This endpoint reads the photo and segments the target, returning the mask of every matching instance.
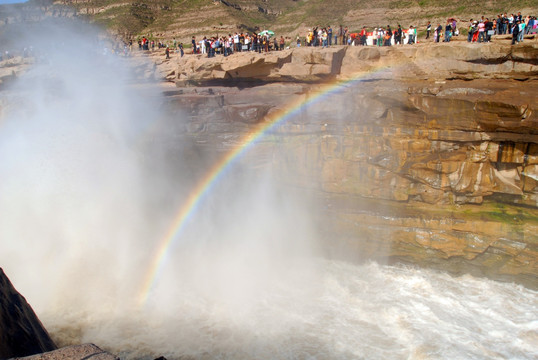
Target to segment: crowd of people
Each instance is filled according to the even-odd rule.
[[[235,52],[252,51],[261,53],[262,51],[267,52],[273,50],[284,50],[286,41],[282,35],[280,38],[269,32],[262,32],[258,34],[245,32],[246,33],[235,33],[234,35],[230,34],[226,36],[205,37],[197,42],[195,35],[191,38],[192,54],[207,54],[208,57],[212,57],[218,54],[228,56]]]
[[[311,46],[324,48],[335,45],[390,46],[394,45],[413,44],[418,42],[417,28],[413,25],[403,29],[399,24],[393,29],[388,25],[384,27],[368,28],[364,25],[359,32],[351,32],[347,26],[339,26],[334,29],[330,26],[324,27],[319,26],[308,29],[304,37],[298,35],[293,39],[275,36],[272,31],[252,32],[243,32],[197,39],[194,35],[191,40],[192,54],[204,54],[208,57],[213,57],[219,54],[226,56],[242,51],[267,52],[277,50],[282,50],[291,46]],[[512,34],[512,44],[523,41],[524,35],[538,31],[538,22],[535,16],[523,16],[519,11],[518,14],[500,14],[491,19],[483,16],[479,19],[470,19],[466,28],[463,32],[467,31],[467,41],[481,43],[490,41],[493,35]],[[453,37],[461,34],[457,23],[462,21],[455,18],[449,18],[443,26],[440,22],[436,27],[429,21],[425,28],[425,36],[424,40],[436,42],[450,42]],[[149,40],[145,37],[138,41],[139,49],[146,50],[165,49],[165,54],[168,59],[172,51],[184,56],[185,52],[183,45],[174,39],[172,43],[166,43],[162,41]]]
[[[529,34],[537,31],[538,23],[536,16],[522,16],[520,11],[518,14],[512,14],[508,17],[507,13],[497,15],[497,18],[493,19],[486,18],[483,16],[478,20],[471,19],[469,22],[468,37],[468,42],[489,42],[492,35],[497,35],[512,34],[512,44],[523,41],[525,34]]]

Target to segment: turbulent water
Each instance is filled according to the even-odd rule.
[[[538,358],[538,293],[520,286],[465,276],[457,278],[434,271],[369,263],[360,265],[324,259],[316,239],[320,216],[312,216],[315,204],[297,191],[275,183],[268,169],[249,171],[247,166],[235,164],[193,211],[193,215],[167,248],[156,275],[154,261],[183,203],[222,153],[208,150],[209,155],[175,130],[185,128],[184,117],[159,112],[161,105],[158,94],[133,91],[124,64],[99,47],[99,37],[84,27],[45,29],[27,35],[23,43],[34,44],[39,63],[1,96],[0,133],[0,265],[36,311],[55,340],[61,345],[91,342],[125,358],[151,358],[161,355],[171,358],[225,359],[385,359]],[[72,58],[75,47],[82,56]],[[50,44],[51,37],[63,42]],[[152,287],[145,286],[149,275]]]
[[[230,298],[228,293],[221,299],[205,295],[189,284],[179,287],[164,309],[152,306],[119,314],[105,305],[90,312],[75,308],[44,309],[41,317],[54,336],[62,338],[69,334],[77,334],[85,342],[94,342],[114,352],[130,358],[150,357],[160,355],[172,358],[187,356],[204,359],[224,358],[231,359],[271,358],[276,359],[506,359],[535,359],[538,355],[538,320],[537,313],[538,293],[517,285],[464,276],[455,278],[443,273],[400,266],[386,266],[373,263],[357,265],[335,261],[318,260],[311,263],[300,263],[286,271],[286,276],[274,283],[266,284],[244,298]]]

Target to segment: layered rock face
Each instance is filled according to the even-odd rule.
[[[296,48],[283,51],[258,54],[251,52],[236,53],[229,57],[206,58],[201,56],[189,56],[179,59],[177,78],[183,84],[201,84],[216,83],[229,84],[234,80],[242,83],[249,82],[316,82],[332,79],[346,80],[369,75],[370,78],[399,80],[460,79],[470,80],[482,78],[493,79],[529,79],[537,75],[538,48],[535,39],[530,39],[525,43],[512,47],[508,40],[498,37],[494,43],[480,44],[457,41],[450,44],[422,44],[414,46],[369,47],[353,46],[325,48],[309,47]]]
[[[235,54],[227,58],[185,57],[168,76],[176,80],[179,90],[169,93],[169,103],[186,111],[189,119],[182,132],[217,144],[225,132],[228,144],[261,125],[275,124],[246,161],[256,158],[274,169],[283,182],[316,190],[325,203],[320,216],[331,252],[354,258],[389,258],[500,278],[515,279],[536,287],[538,270],[538,129],[537,102],[538,48],[535,42],[524,46],[468,44],[464,43],[384,48],[367,47],[311,48],[264,54]],[[233,85],[248,86],[241,90]]]
[[[55,350],[56,346],[28,303],[15,289],[0,267],[0,359],[5,359],[19,356],[25,356]]]

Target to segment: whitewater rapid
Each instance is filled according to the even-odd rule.
[[[360,265],[328,260],[317,260],[311,263],[290,268],[286,278],[259,289],[247,298],[228,301],[206,297],[188,284],[178,287],[165,312],[153,306],[127,311],[120,316],[104,304],[101,312],[88,313],[81,309],[49,309],[40,315],[53,337],[92,342],[126,358],[150,358],[163,355],[170,359],[188,358],[201,359],[442,359],[534,359],[538,357],[538,292],[518,285],[469,276],[453,277],[445,273],[405,266],[391,266],[372,263]]]

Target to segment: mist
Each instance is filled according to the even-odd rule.
[[[31,47],[35,55],[35,64],[2,94],[3,114],[0,124],[0,263],[17,287],[27,298],[59,345],[93,342],[130,357],[179,354],[192,346],[191,341],[204,339],[187,328],[185,322],[216,321],[220,316],[246,320],[268,293],[277,291],[286,282],[293,283],[312,275],[309,258],[314,252],[311,241],[314,237],[306,203],[274,184],[270,171],[251,171],[238,165],[232,168],[201,202],[185,229],[170,246],[163,265],[148,294],[141,293],[158,248],[182,204],[199,179],[222,154],[211,150],[202,151],[180,132],[185,120],[181,116],[173,118],[163,110],[161,95],[157,87],[146,84],[137,87],[128,60],[114,54],[112,43],[90,26],[67,22],[59,26],[51,23],[33,24],[28,32],[22,27],[9,32],[22,37],[19,42]],[[284,325],[274,318],[275,332]]]
[[[89,25],[56,22],[35,24],[4,31],[11,39],[3,44],[23,44],[33,50],[35,61],[30,70],[0,92],[0,265],[29,302],[59,346],[91,342],[123,358],[186,357],[199,359],[302,358],[398,358],[538,357],[532,343],[538,329],[534,317],[537,293],[519,286],[465,276],[457,278],[435,271],[367,263],[360,265],[324,259],[318,245],[319,215],[315,198],[306,191],[275,182],[271,167],[249,164],[248,156],[233,163],[200,201],[169,247],[149,288],[144,285],[155,269],[153,263],[179,212],[193,190],[224,154],[220,146],[201,146],[185,133],[187,117],[168,113],[159,86],[136,79],[131,61],[114,52],[114,43]]]

